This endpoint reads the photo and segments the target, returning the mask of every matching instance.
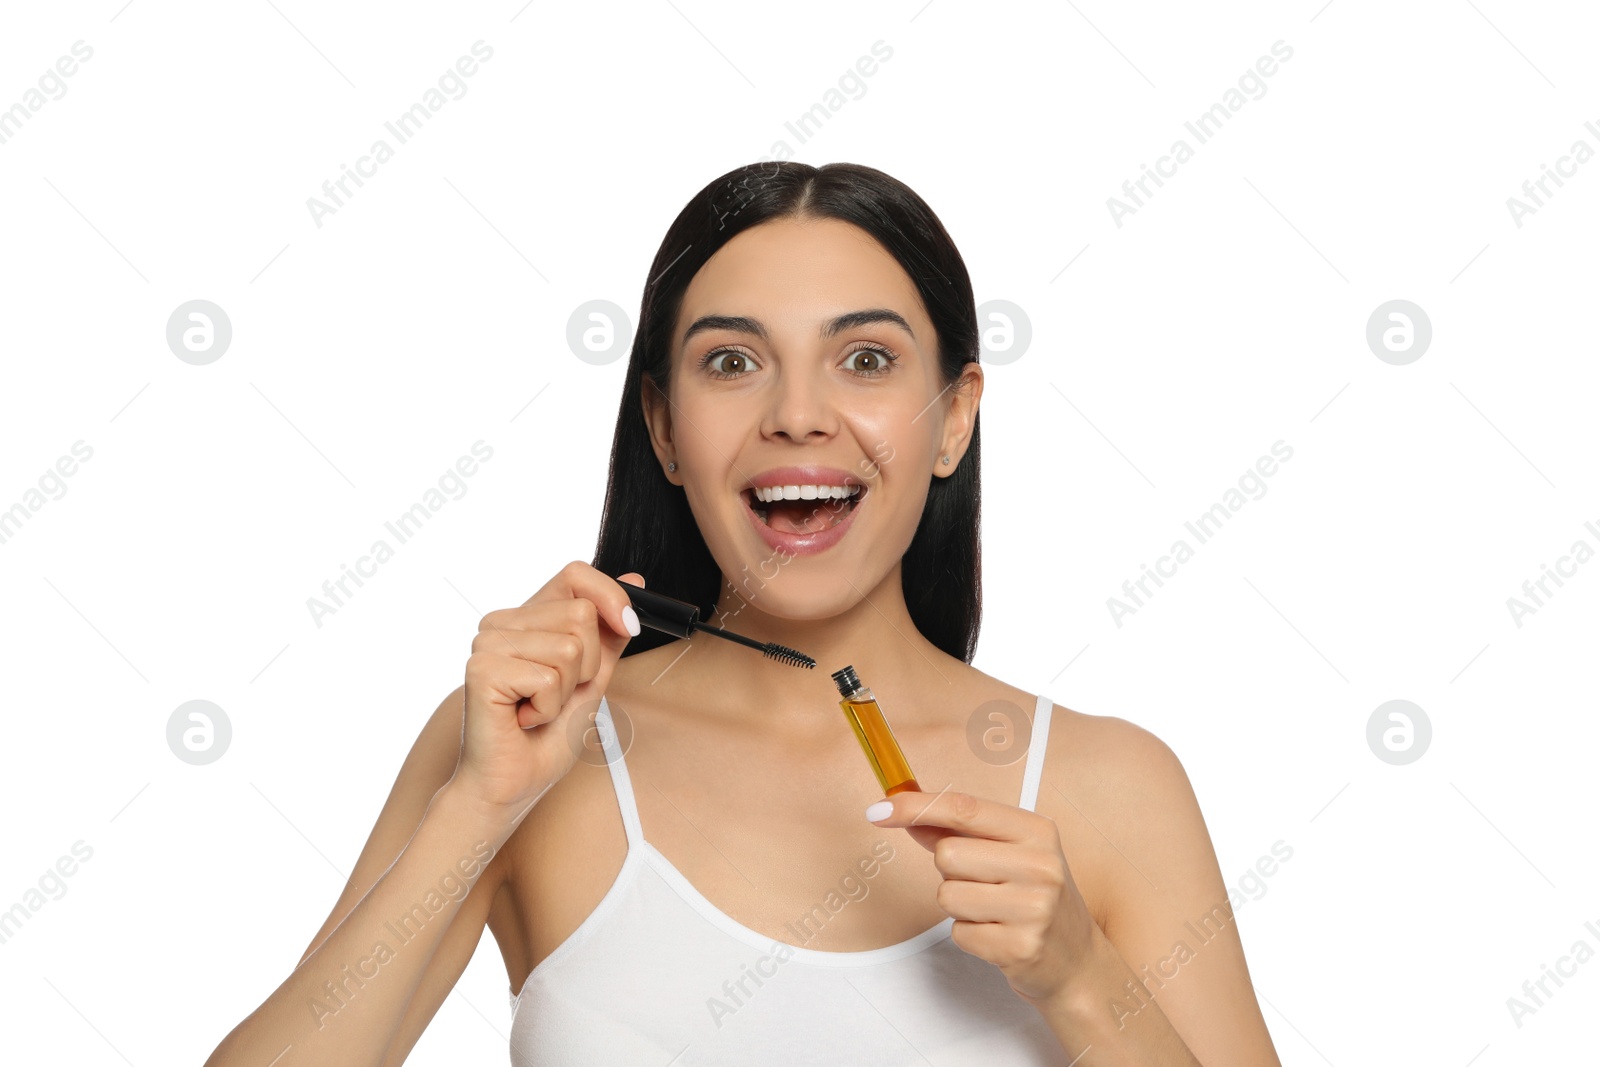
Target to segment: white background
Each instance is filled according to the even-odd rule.
[[[1518,627],[1506,602],[1581,539],[1600,550],[1593,315],[1600,160],[1585,164],[1518,227],[1506,202],[1581,139],[1600,150],[1595,13],[1587,5],[1475,2],[1179,5],[956,3],[757,5],[725,3],[366,5],[113,1],[7,9],[0,35],[0,109],[17,104],[79,39],[94,55],[0,147],[1,510],[17,504],[79,439],[94,453],[0,548],[5,704],[0,910],[18,902],[79,839],[94,854],[0,951],[6,1059],[93,1064],[197,1062],[290,971],[332,905],[422,720],[457,683],[481,613],[521,602],[567,560],[591,557],[625,358],[594,367],[567,348],[567,319],[581,303],[606,298],[635,315],[651,256],[673,216],[704,183],[785,143],[802,162],[864,162],[902,179],[931,203],[963,252],[979,301],[1011,300],[1032,323],[1029,348],[985,368],[982,670],[1080,711],[1129,718],[1165,739],[1185,762],[1232,885],[1280,840],[1294,851],[1237,915],[1264,1011],[1285,1065],[1590,1063],[1600,961],[1587,964],[1519,1028],[1505,1002],[1600,924],[1591,785],[1600,738],[1592,683],[1600,562],[1589,561]],[[410,1062],[504,1062],[509,1021],[504,967],[489,935]],[[495,450],[467,487],[320,628],[305,605],[480,438]],[[338,211],[315,225],[306,205],[481,38],[494,57]],[[1294,457],[1135,614],[1115,624],[1106,604],[1281,439]],[[191,698],[225,708],[234,737],[218,763],[191,767],[167,749],[167,719]],[[234,339],[217,362],[193,367],[166,346],[167,317],[193,298],[224,308]],[[1392,298],[1423,307],[1434,339],[1416,362],[1392,366],[1367,348],[1367,318]],[[1434,735],[1420,760],[1390,766],[1367,747],[1368,717],[1391,698],[1423,707]],[[1185,130],[1281,39],[1294,53],[1206,144]],[[1119,228],[1106,203],[1182,136],[1196,154]],[[893,53],[804,144],[788,128],[882,40]]]

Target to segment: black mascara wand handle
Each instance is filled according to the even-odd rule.
[[[692,604],[624,582],[618,582],[626,591],[642,625],[678,637],[689,638],[697,626],[704,626],[699,621],[699,608]]]

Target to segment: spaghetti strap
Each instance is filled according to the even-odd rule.
[[[1018,807],[1035,812],[1046,748],[1053,704],[1047,696],[1040,694],[1033,717],[1032,727]]]
[[[624,825],[630,852],[640,847],[643,842],[642,827],[630,778],[625,764],[620,740],[615,729],[608,700],[602,695],[600,707],[595,715],[594,724],[599,733],[605,758],[611,777]]]

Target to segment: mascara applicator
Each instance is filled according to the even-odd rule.
[[[770,658],[798,667],[815,668],[815,660],[804,654],[776,643],[763,643],[719,627],[709,625],[699,620],[699,609],[696,605],[620,581],[618,582],[626,591],[642,625],[681,638],[689,638],[696,630],[729,640],[759,651]]]

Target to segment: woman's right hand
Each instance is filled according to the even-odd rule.
[[[464,727],[459,763],[448,786],[486,810],[517,824],[543,793],[571,770],[579,755],[570,720],[571,714],[592,715],[631,636],[640,629],[628,595],[615,580],[581,560],[569,563],[520,607],[492,611],[482,618],[465,670]],[[644,576],[632,571],[623,577],[642,588]]]

